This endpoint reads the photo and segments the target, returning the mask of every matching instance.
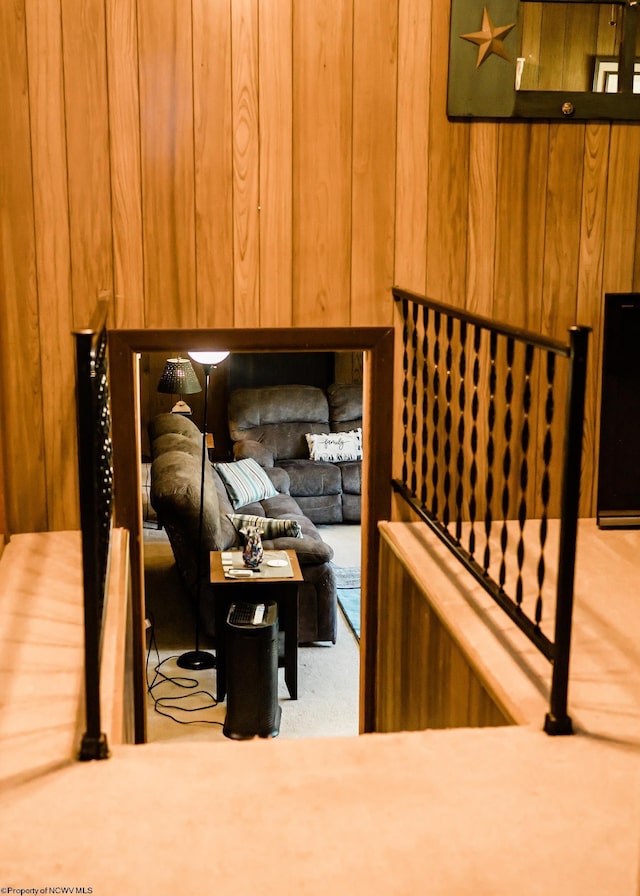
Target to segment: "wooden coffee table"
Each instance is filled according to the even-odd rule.
[[[295,550],[281,551],[265,551],[264,559],[258,572],[253,572],[248,578],[231,578],[225,570],[231,557],[232,569],[245,570],[241,551],[210,552],[210,579],[214,602],[216,638],[216,665],[217,701],[222,702],[226,695],[226,620],[230,606],[235,601],[239,601],[257,604],[267,601],[276,601],[278,608],[279,629],[284,632],[284,659],[278,663],[284,666],[285,681],[291,698],[295,700],[298,695],[297,677],[298,619],[298,587],[304,581]],[[287,568],[268,566],[269,560],[288,560]]]

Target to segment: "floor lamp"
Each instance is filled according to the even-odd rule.
[[[207,452],[206,440],[207,432],[207,402],[211,369],[221,362],[230,354],[227,350],[220,352],[188,352],[189,356],[202,366],[205,378],[203,412],[200,495],[196,585],[197,592],[195,612],[196,616],[195,627],[195,649],[182,654],[176,662],[179,667],[191,670],[201,670],[214,668],[216,664],[216,659],[210,652],[201,650],[199,645],[200,637],[200,617],[203,571],[203,536],[204,504],[204,487]]]

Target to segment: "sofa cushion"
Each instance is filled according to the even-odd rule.
[[[362,386],[357,384],[343,383],[334,383],[328,387],[327,394],[329,406],[329,417],[331,431],[342,431],[362,428]]]
[[[362,464],[359,462],[346,462],[338,464],[341,473],[342,481],[342,490],[344,494],[360,495],[362,490]]]
[[[316,461],[305,459],[295,459],[280,462],[281,467],[287,472],[290,482],[290,493],[297,498],[301,496],[306,497],[324,495],[335,495],[340,494],[342,486],[339,467],[333,463]]]
[[[306,516],[315,523],[325,525],[343,523],[343,502],[345,495],[335,494],[333,495],[322,495],[296,498],[302,511]]]
[[[214,467],[224,483],[234,509],[250,504],[275,495],[277,491],[271,480],[257,462],[252,458],[246,458],[242,460],[230,463],[215,463]]]
[[[259,443],[273,455],[273,462],[277,463],[281,460],[309,456],[305,436],[307,432],[316,433],[329,432],[329,410],[327,398],[323,390],[316,387],[299,385],[282,385],[255,388],[236,389],[231,393],[228,406],[228,420],[231,439],[235,442],[250,440]]]

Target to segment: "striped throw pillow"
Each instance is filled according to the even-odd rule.
[[[302,531],[300,523],[296,520],[286,519],[267,518],[259,516],[246,514],[227,514],[237,531],[241,532],[244,527],[256,527],[260,529],[263,537],[266,539],[271,539],[281,537],[289,537],[302,538]]]
[[[275,496],[277,492],[271,481],[265,472],[253,458],[247,458],[231,463],[215,463],[214,467],[222,479],[234,509]]]

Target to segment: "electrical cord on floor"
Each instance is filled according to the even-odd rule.
[[[200,684],[199,679],[180,676],[166,675],[162,668],[165,664],[177,657],[172,655],[160,661],[159,651],[156,640],[153,617],[150,613],[148,617],[149,646],[147,651],[146,670],[147,691],[154,703],[155,712],[180,724],[186,725],[193,724],[208,724],[223,727],[224,722],[205,718],[183,719],[171,714],[170,710],[186,713],[200,713],[218,706],[218,702],[210,692],[205,690],[195,690]],[[165,684],[190,691],[192,693],[176,696],[156,696],[154,690]],[[210,702],[194,707],[180,705],[180,701],[184,701],[199,696],[209,697]],[[155,653],[156,662],[153,668],[153,680],[149,681],[150,673],[149,667],[152,652]]]

